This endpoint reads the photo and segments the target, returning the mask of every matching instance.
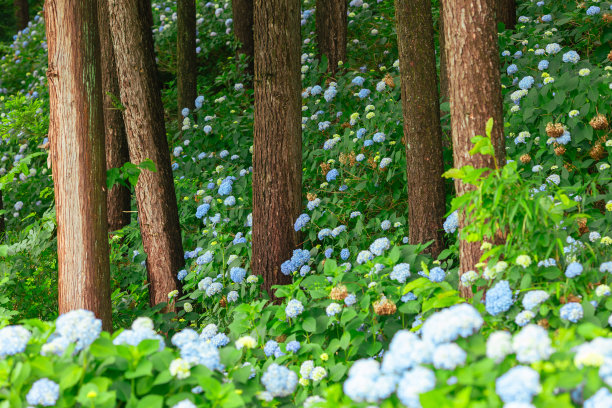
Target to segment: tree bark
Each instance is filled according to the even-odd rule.
[[[237,56],[243,54],[247,56],[248,62],[247,73],[252,76],[254,72],[254,45],[253,22],[253,0],[232,0],[233,23],[233,27],[236,40],[241,44],[237,51]]]
[[[506,29],[514,29],[516,24],[516,0],[496,0],[496,8],[497,22],[504,22]]]
[[[433,22],[430,0],[395,0],[398,43],[404,127],[404,134],[407,141],[406,148],[409,212],[410,245],[434,241],[428,250],[435,259],[444,248],[442,227],[445,210],[445,194],[443,174],[442,134],[437,83]]]
[[[196,43],[196,11],[195,0],[177,0],[177,71],[178,111],[179,123],[182,123],[183,117],[181,113],[183,108],[194,109],[197,95],[197,66]]]
[[[119,100],[120,95],[115,58],[109,24],[108,7],[106,0],[97,2],[98,10],[98,24],[100,36],[100,51],[105,135],[106,169],[119,168],[129,161],[129,153],[124,122],[121,110],[115,107],[114,101]],[[109,231],[115,231],[130,223],[131,197],[130,191],[127,187],[116,185],[108,192],[107,201],[107,214]]]
[[[319,55],[325,55],[328,60],[328,71],[334,77],[339,68],[337,63],[341,61],[346,61],[347,43],[347,27],[348,23],[347,14],[347,0],[316,0],[316,13],[315,20],[316,32],[319,49]]]
[[[49,67],[47,73],[50,97],[50,112],[49,135],[55,193],[57,225],[59,314],[81,308],[91,310],[102,321],[104,330],[111,330],[110,275],[106,212],[106,185],[103,113],[96,4],[94,0],[48,0],[45,4],[45,14]]]
[[[183,252],[176,197],[174,186],[164,120],[164,114],[157,74],[151,26],[152,19],[151,4],[148,0],[108,0],[111,32],[115,52],[122,104],[125,108],[124,116],[131,162],[137,164],[147,159],[153,160],[156,167],[156,173],[143,169],[135,189],[138,205],[138,214],[144,249],[147,255],[147,267],[150,286],[150,303],[153,305],[168,301],[168,293],[178,289],[179,283],[176,274],[184,264]]]
[[[28,26],[29,20],[29,7],[28,0],[14,0],[14,4],[16,21],[18,32],[24,29]]]
[[[448,84],[448,73],[445,50],[444,21],[443,15],[444,11],[443,2],[440,0],[439,7],[439,48],[440,70],[440,96],[444,101],[448,101],[449,97]]]
[[[298,235],[294,230],[293,225],[301,210],[301,103],[300,56],[300,0],[255,0],[255,25],[254,138],[253,177],[253,240],[252,271],[264,277],[264,286],[269,292],[272,285],[291,283],[291,277],[282,275],[280,268],[281,263],[291,258],[292,252],[298,244]]]
[[[449,73],[449,89],[453,146],[454,167],[459,168],[469,164],[477,168],[487,167],[494,168],[494,159],[490,156],[470,155],[468,151],[472,149],[471,138],[476,135],[485,135],[485,128],[487,120],[492,117],[494,121],[492,140],[497,160],[500,165],[505,164],[505,144],[503,128],[503,116],[495,10],[494,0],[442,0],[444,9],[444,31],[446,46],[445,50]],[[460,275],[469,270],[475,270],[482,254],[479,242],[471,243],[460,240]],[[463,194],[471,187],[456,180],[455,185],[458,196]],[[471,296],[470,288],[459,286],[463,296]],[[460,214],[460,233],[465,223],[465,217]]]

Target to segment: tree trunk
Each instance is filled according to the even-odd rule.
[[[339,68],[337,63],[341,61],[346,61],[347,39],[347,27],[348,23],[347,16],[347,0],[316,0],[316,13],[315,18],[316,32],[319,49],[319,55],[325,55],[328,60],[328,71],[334,77]]]
[[[444,2],[440,1],[439,6],[439,19],[438,24],[439,30],[439,48],[440,70],[440,95],[442,99],[446,102],[449,98],[448,81],[448,72],[446,58],[445,48],[444,23],[443,13],[444,13],[443,3]]]
[[[0,189],[0,242],[4,241],[5,233],[5,216],[2,212],[4,208],[3,205],[2,192]]]
[[[254,47],[253,24],[253,0],[232,0],[233,22],[233,28],[236,39],[241,45],[237,51],[237,56],[243,54],[247,56],[248,62],[247,73],[252,76],[254,72]]]
[[[428,250],[435,259],[444,248],[442,225],[445,212],[445,196],[444,181],[441,176],[444,171],[442,149],[442,134],[437,83],[433,22],[430,0],[395,0],[399,57],[404,127],[404,132],[407,142],[406,149],[407,161],[410,244],[416,244],[434,241]]]
[[[144,249],[147,255],[147,267],[150,286],[150,301],[152,305],[168,301],[168,293],[179,288],[177,273],[184,264],[183,252],[176,197],[170,163],[170,156],[164,121],[164,114],[157,74],[151,26],[152,19],[151,4],[148,0],[108,0],[111,32],[115,52],[122,104],[125,108],[124,116],[131,162],[137,164],[149,158],[155,163],[156,173],[143,169],[135,189],[138,205],[138,214]]]
[[[516,0],[496,0],[496,8],[497,22],[503,22],[506,29],[514,29],[516,24]]]
[[[292,277],[281,275],[280,264],[290,258],[298,243],[298,235],[294,230],[294,223],[301,210],[301,103],[300,56],[300,0],[255,0],[255,24],[254,139],[253,176],[253,231],[252,266],[253,272],[263,276],[265,288],[269,291],[272,285],[290,283]]]
[[[106,163],[106,169],[119,168],[129,161],[129,153],[125,128],[121,110],[115,107],[114,101],[119,99],[120,95],[115,58],[109,24],[108,7],[106,0],[97,2],[98,10],[98,24],[100,35],[100,45],[101,67],[105,137]],[[131,198],[129,188],[116,184],[108,193],[107,200],[107,214],[109,231],[115,231],[130,223]]]
[[[480,155],[470,156],[469,151],[472,147],[471,138],[476,135],[485,135],[485,126],[488,119],[493,118],[492,142],[499,165],[505,164],[505,147],[499,61],[494,0],[442,0],[444,8],[445,51],[449,74],[449,89],[454,162],[454,167],[459,168],[466,165],[471,165],[477,168],[495,168],[493,157]],[[460,275],[469,270],[475,270],[482,254],[479,242],[471,243],[460,240]],[[458,197],[466,192],[469,186],[456,181],[455,185]],[[460,286],[462,296],[471,296],[471,289]],[[464,216],[460,216],[460,232],[465,222]]]
[[[196,13],[195,0],[177,0],[177,75],[178,107],[179,123],[182,123],[183,117],[181,113],[183,108],[194,109],[197,95],[197,67],[196,44]]]
[[[48,0],[45,4],[45,14],[49,67],[47,73],[50,97],[49,135],[55,193],[57,225],[59,314],[81,308],[91,310],[103,323],[103,329],[112,329],[111,316],[109,253],[106,213],[106,184],[103,111],[96,4],[94,0]]]
[[[18,31],[25,29],[28,25],[29,21],[29,7],[28,0],[14,0],[15,15],[16,19],[16,23]]]

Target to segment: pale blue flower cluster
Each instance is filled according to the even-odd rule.
[[[505,404],[520,402],[525,403],[531,403],[533,397],[541,391],[538,372],[530,367],[524,366],[515,366],[501,376],[496,381],[496,392]]]
[[[564,305],[560,308],[560,317],[565,320],[567,320],[573,323],[576,323],[583,318],[583,309],[581,303],[571,302]]]
[[[343,386],[344,392],[348,397],[357,402],[363,402],[376,403],[389,397],[395,391],[397,380],[395,375],[386,374],[381,371],[379,362],[372,359],[357,360],[349,370],[348,377]]]
[[[337,176],[338,178],[339,173],[337,169],[332,169],[326,174],[326,178],[327,182],[330,182],[336,180]]]
[[[303,306],[302,302],[296,299],[291,299],[288,303],[285,309],[285,312],[288,318],[294,318],[301,314],[304,310],[304,306]]]
[[[579,54],[575,51],[571,50],[570,52],[564,53],[562,58],[563,62],[567,63],[569,62],[573,63],[577,63],[580,59],[580,58]]]
[[[233,282],[238,283],[242,283],[246,275],[246,271],[244,268],[236,267],[232,267],[230,271],[230,277]]]
[[[163,337],[155,332],[153,323],[151,319],[146,317],[140,317],[133,322],[131,328],[123,331],[113,340],[113,344],[118,345],[123,345],[138,346],[143,340],[157,340],[159,343],[159,350],[164,350],[165,344]]]
[[[381,256],[384,252],[384,251],[388,250],[390,246],[390,242],[388,238],[384,237],[383,238],[379,238],[374,241],[369,247],[369,251],[376,256]]]
[[[199,336],[194,330],[187,328],[177,333],[173,336],[171,341],[180,351],[181,358],[188,362],[192,366],[199,365],[203,365],[212,370],[222,370],[223,366],[220,362],[220,356],[217,347],[223,346],[229,344],[229,339],[225,334],[218,335],[216,325],[208,325]]]
[[[278,343],[274,340],[269,340],[264,346],[264,352],[267,357],[273,356],[277,358],[282,356],[285,355],[281,350]]]
[[[600,7],[596,6],[591,6],[586,10],[586,14],[589,16],[591,16],[599,14],[601,10]]]
[[[516,354],[517,360],[522,363],[529,364],[540,361],[547,360],[554,350],[551,346],[551,341],[546,330],[540,326],[533,324],[527,324],[519,333],[515,334],[512,343],[512,349]]]
[[[369,251],[367,250],[363,250],[359,252],[359,253],[356,260],[358,264],[362,264],[367,262],[373,259],[374,255]]]
[[[591,398],[587,399],[584,403],[584,408],[595,408],[612,407],[612,394],[607,388],[603,387],[597,391]]]
[[[26,396],[26,399],[29,405],[34,406],[40,405],[43,406],[55,406],[59,396],[60,388],[58,384],[45,377],[34,382],[30,390]]]
[[[446,219],[443,224],[444,231],[447,233],[454,233],[457,229],[459,225],[458,211],[453,211]]]
[[[510,64],[507,68],[506,70],[508,75],[512,75],[517,72],[518,72],[518,68],[516,64]]]
[[[436,266],[429,271],[429,275],[428,277],[430,281],[437,283],[444,281],[446,274],[444,270],[440,267]]]
[[[576,262],[571,262],[567,267],[565,271],[565,276],[569,278],[573,278],[579,276],[583,271],[583,267],[580,263]]]
[[[467,303],[463,303],[443,310],[432,315],[422,326],[422,338],[426,341],[436,344],[448,343],[453,341],[460,337],[466,337],[470,336],[479,330],[484,321],[476,309]]]
[[[539,306],[542,303],[548,299],[549,297],[548,293],[542,290],[534,290],[526,293],[523,299],[522,303],[524,308],[528,310],[532,310]]]
[[[281,272],[285,275],[289,275],[294,272],[295,272],[310,260],[310,253],[308,250],[296,249],[293,252],[292,258],[290,260],[286,261],[281,264]]]
[[[507,281],[504,280],[499,282],[488,291],[486,295],[486,309],[488,313],[495,316],[508,310],[513,305],[512,292]]]
[[[525,77],[521,79],[518,85],[520,89],[526,90],[530,89],[533,85],[535,81],[533,77],[531,76],[525,76]]]
[[[297,384],[297,374],[286,367],[275,364],[271,364],[263,375],[261,381],[267,391],[274,397],[282,397],[290,395],[295,391]]]
[[[390,278],[399,282],[400,283],[405,283],[407,278],[410,276],[410,265],[406,263],[399,263],[401,264],[396,264],[393,268],[393,270],[390,275]]]
[[[56,321],[56,330],[42,349],[43,354],[53,353],[61,355],[71,343],[75,344],[75,352],[78,352],[87,347],[99,337],[102,329],[102,321],[96,318],[93,312],[86,310],[80,309],[68,312],[60,316]]]
[[[1,329],[0,330],[0,359],[4,359],[8,356],[24,352],[28,342],[31,337],[31,332],[22,326],[15,325],[17,326],[7,326]]]

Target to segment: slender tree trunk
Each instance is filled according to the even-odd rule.
[[[181,113],[183,108],[194,109],[197,92],[197,67],[196,44],[196,13],[195,0],[178,0],[177,3],[177,80],[179,120],[182,124],[183,117]]]
[[[492,117],[494,121],[492,139],[498,163],[505,164],[505,143],[503,129],[503,117],[495,10],[494,0],[442,0],[444,9],[444,25],[446,45],[446,60],[448,64],[452,135],[454,152],[454,165],[457,169],[468,164],[478,168],[486,167],[494,168],[493,157],[480,155],[470,156],[469,151],[472,147],[471,138],[476,135],[485,135],[485,128],[487,120]],[[460,240],[460,274],[475,269],[482,253],[480,249],[481,243],[471,243]],[[469,186],[457,181],[455,187],[459,196],[466,192]],[[470,288],[460,287],[463,296],[471,296]],[[460,215],[460,232],[465,222],[464,217]]]
[[[233,22],[233,28],[236,39],[241,45],[237,52],[237,56],[243,54],[247,56],[248,62],[247,73],[252,76],[254,72],[254,47],[253,24],[253,0],[232,0]]]
[[[1,213],[2,212],[4,208],[3,206],[2,191],[0,190],[0,241],[1,243],[4,239],[5,233],[5,218],[4,214]]]
[[[100,46],[104,119],[106,155],[106,169],[119,168],[129,161],[129,153],[124,122],[121,110],[115,107],[115,101],[119,100],[120,95],[115,58],[109,24],[108,8],[107,1],[98,1],[98,17],[100,37]],[[130,223],[131,198],[129,188],[116,184],[108,193],[107,200],[107,210],[109,231],[115,231]]]
[[[445,196],[444,181],[441,176],[444,171],[442,149],[442,134],[437,81],[433,23],[430,0],[395,0],[404,127],[404,132],[407,142],[406,146],[409,211],[410,244],[424,243],[433,240],[433,244],[428,249],[435,259],[444,248],[442,227],[445,210]]]
[[[50,113],[49,134],[53,174],[57,220],[58,271],[59,313],[81,308],[91,310],[101,319],[106,330],[111,330],[110,275],[106,212],[106,191],[103,106],[101,83],[96,2],[92,0],[46,0],[45,13],[49,67],[47,73],[50,95]]]
[[[19,31],[24,29],[28,26],[29,20],[29,7],[28,0],[14,0],[14,4],[16,20],[17,28]]]
[[[137,164],[149,158],[155,163],[156,172],[142,171],[135,189],[138,205],[138,213],[144,249],[147,255],[147,267],[150,286],[150,301],[152,305],[168,301],[168,293],[179,288],[177,273],[184,263],[180,226],[164,120],[164,114],[157,74],[151,26],[152,19],[151,4],[148,0],[108,0],[111,32],[115,52],[122,104],[125,108],[124,116],[131,162]]]
[[[516,0],[496,0],[496,8],[497,22],[504,22],[506,29],[514,29],[516,24]]]
[[[291,258],[292,252],[298,243],[298,235],[294,230],[293,225],[301,210],[301,114],[300,45],[300,0],[255,0],[255,75],[253,185],[253,245],[252,268],[255,273],[263,276],[265,288],[270,291],[271,286],[291,282],[291,277],[282,275],[280,269],[281,263]]]
[[[346,61],[347,39],[347,27],[348,23],[347,16],[347,0],[316,0],[316,18],[315,22],[317,39],[319,48],[319,54],[327,56],[328,62],[328,71],[334,76],[338,70],[338,62],[342,61]]]
[[[444,23],[444,19],[443,15],[444,11],[443,2],[440,0],[439,7],[439,48],[440,70],[440,96],[444,101],[448,101],[449,97],[448,84],[448,72],[446,58],[445,48]]]

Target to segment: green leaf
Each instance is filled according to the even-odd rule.
[[[316,330],[316,322],[315,318],[311,317],[307,317],[302,323],[302,328],[306,331],[311,332],[315,332]]]
[[[494,122],[493,117],[489,118],[486,124],[486,134],[489,139],[491,138],[491,135]]]
[[[149,395],[141,399],[138,403],[137,408],[162,408],[164,400],[163,396],[157,395]]]

